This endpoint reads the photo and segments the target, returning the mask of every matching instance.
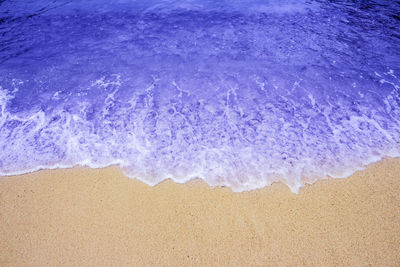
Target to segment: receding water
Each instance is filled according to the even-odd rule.
[[[119,164],[127,176],[134,177],[153,185],[168,178],[181,183],[193,178],[203,178],[208,184],[229,186],[235,191],[252,190],[282,179],[295,193],[306,182],[331,177],[345,177],[366,165],[387,156],[399,157],[400,151],[400,1],[386,1],[266,0],[224,1],[121,0],[117,1],[93,0],[83,1],[0,0],[0,175],[25,173],[43,168],[70,167],[76,165],[99,167]]]

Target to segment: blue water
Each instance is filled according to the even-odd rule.
[[[70,167],[77,165],[100,167],[119,164],[125,174],[153,185],[170,177],[178,183],[199,177],[211,185],[229,186],[236,192],[264,187],[275,181],[283,181],[296,193],[303,184],[330,177],[345,177],[382,157],[400,157],[400,1],[256,0],[157,0],[86,0],[0,0],[0,175],[20,174],[44,168]]]

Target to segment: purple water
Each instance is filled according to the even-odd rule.
[[[100,167],[119,164],[125,174],[153,185],[170,177],[178,183],[199,177],[212,186],[221,185],[240,191],[260,188],[279,180],[284,181],[295,193],[305,183],[331,177],[345,177],[382,157],[400,157],[400,1],[347,1],[309,0],[259,1],[151,0],[87,1],[1,0],[0,5],[0,175],[20,174],[44,168],[70,167],[77,165]]]

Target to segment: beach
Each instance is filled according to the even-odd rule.
[[[56,0],[0,0],[0,236],[0,266],[297,266],[400,266],[400,62],[399,21],[400,5],[390,0],[368,1],[286,0],[257,1],[195,0]]]
[[[45,170],[23,175],[0,178],[0,266],[7,266],[184,266],[340,266],[399,266],[400,260],[400,159],[383,159],[346,179],[327,179],[303,187],[298,195],[291,192],[288,187],[280,183],[250,192],[234,193],[231,189],[222,187],[212,188],[200,180],[194,180],[184,184],[178,184],[168,180],[152,187],[137,180],[125,177],[117,166],[101,169],[80,168]]]

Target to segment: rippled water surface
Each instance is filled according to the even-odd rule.
[[[231,1],[181,0],[120,0],[116,1],[94,0],[83,1],[73,0],[1,0],[0,5],[0,175],[24,173],[42,168],[68,167],[80,164],[98,168],[118,163],[126,174],[153,185],[167,178],[182,182],[198,177],[210,184],[229,186],[235,191],[252,190],[282,179],[295,193],[305,183],[330,176],[344,177],[372,162],[387,156],[400,157],[400,1],[257,0]]]

